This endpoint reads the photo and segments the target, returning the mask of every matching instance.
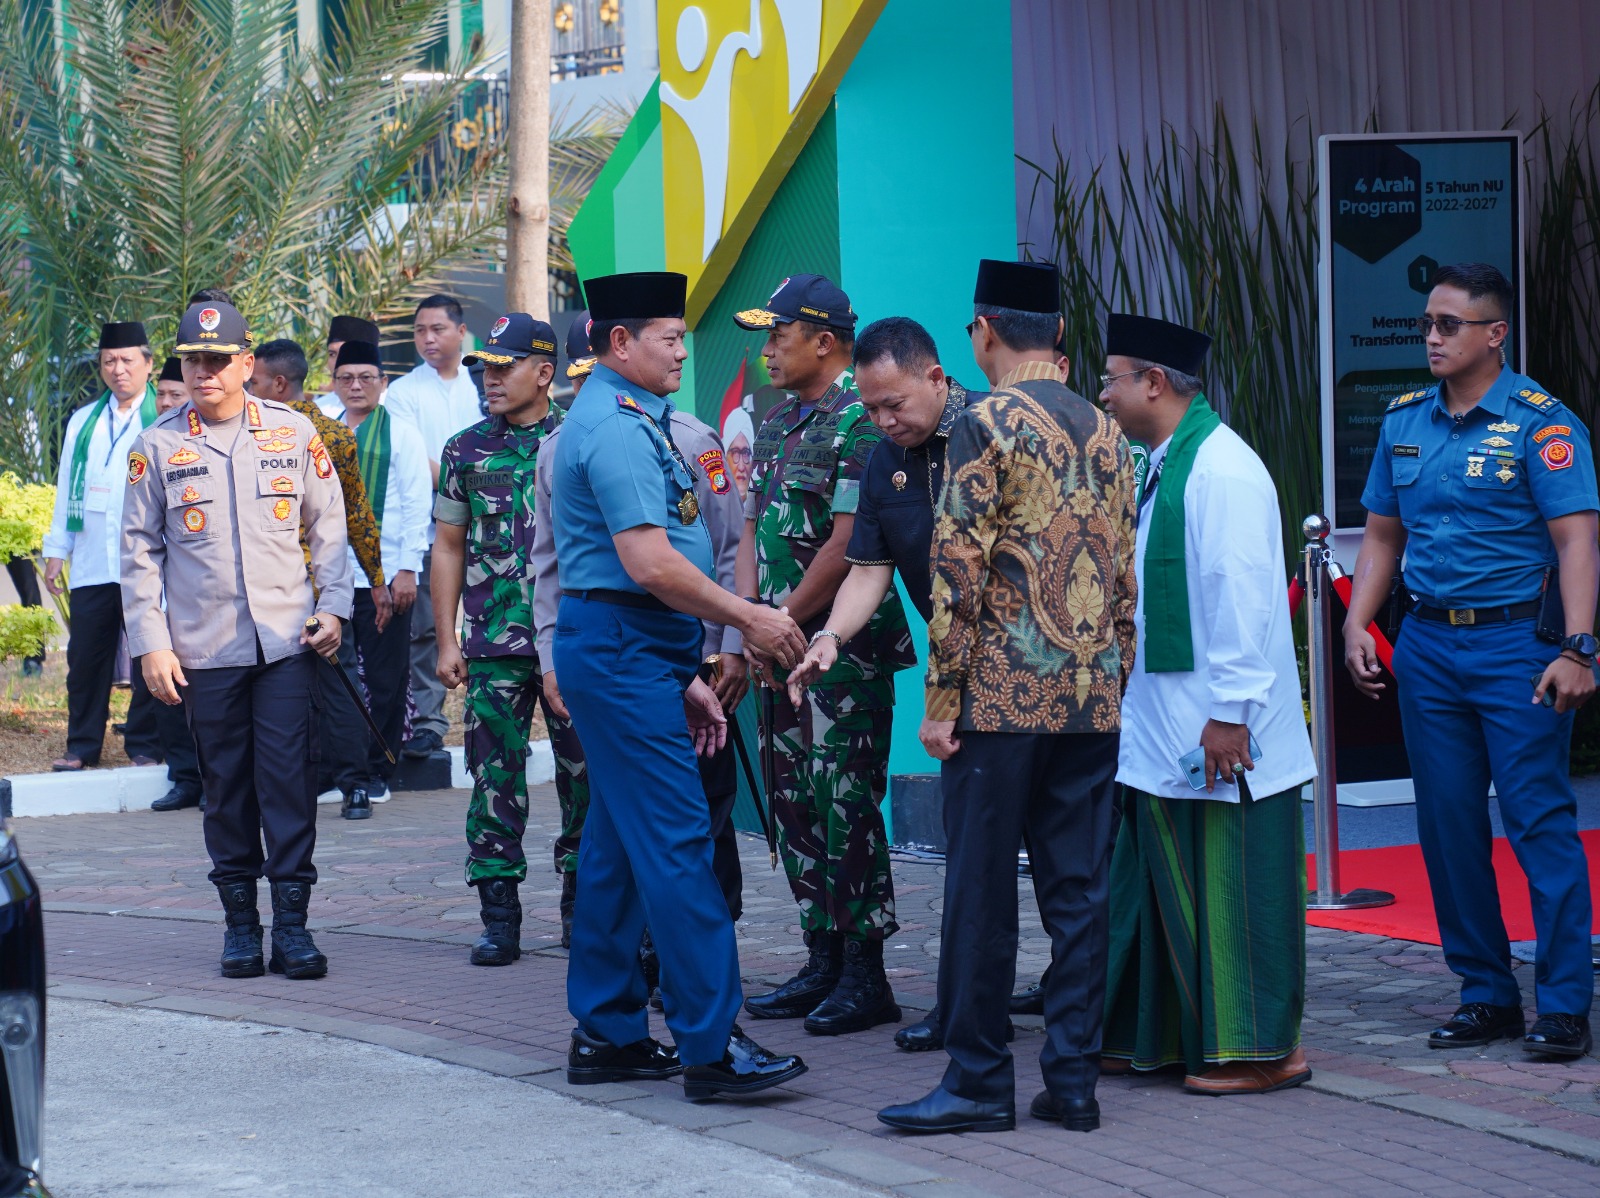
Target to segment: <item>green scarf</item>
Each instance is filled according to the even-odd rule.
[[[1222,422],[1202,394],[1197,394],[1175,431],[1161,464],[1160,481],[1149,512],[1151,523],[1144,558],[1143,592],[1144,606],[1144,665],[1147,672],[1190,672],[1195,668],[1185,554],[1184,492],[1199,447]]]
[[[82,531],[84,526],[85,494],[87,483],[87,466],[90,444],[95,430],[111,399],[111,392],[107,389],[99,398],[89,416],[81,427],[73,448],[70,467],[67,529],[73,532]],[[140,428],[148,427],[158,416],[154,384],[147,382],[144,399],[140,407]]]
[[[391,454],[390,415],[380,402],[355,430],[358,470],[367,492],[368,499],[381,535],[381,530]]]

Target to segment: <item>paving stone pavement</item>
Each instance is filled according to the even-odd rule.
[[[1311,927],[1305,1045],[1317,1075],[1308,1086],[1272,1095],[1218,1100],[1184,1094],[1176,1073],[1102,1080],[1103,1129],[1085,1137],[1027,1118],[1026,1105],[1039,1088],[1040,1020],[1020,1018],[1016,1049],[1019,1128],[1007,1134],[903,1138],[875,1122],[879,1106],[920,1096],[939,1081],[944,1054],[905,1055],[892,1047],[893,1026],[839,1039],[808,1036],[797,1022],[746,1023],[767,1048],[804,1054],[810,1074],[754,1103],[688,1105],[672,1083],[568,1088],[560,1071],[571,1026],[565,1007],[565,952],[559,948],[558,881],[548,862],[558,819],[552,786],[534,787],[527,842],[535,873],[523,890],[525,958],[505,969],[472,968],[465,952],[477,929],[477,896],[463,884],[462,791],[401,794],[358,824],[321,810],[311,921],[332,968],[323,981],[225,980],[216,974],[221,922],[195,811],[18,819],[18,840],[45,893],[51,986],[57,995],[307,1028],[473,1067],[790,1159],[804,1168],[908,1196],[1173,1195],[1594,1195],[1600,1185],[1600,1059],[1536,1064],[1511,1043],[1448,1055],[1427,1049],[1424,1033],[1455,1006],[1456,984],[1435,947]],[[944,867],[937,862],[907,858],[895,861],[900,930],[885,954],[908,1020],[933,1002]],[[747,993],[790,975],[804,952],[784,879],[768,869],[764,843],[743,837],[746,904],[737,935]],[[1019,979],[1032,980],[1047,962],[1048,946],[1026,880],[1021,881]],[[1531,966],[1520,969],[1531,1000]]]

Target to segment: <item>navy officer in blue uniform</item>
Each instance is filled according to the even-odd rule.
[[[677,273],[640,273],[586,281],[596,365],[568,415],[555,457],[552,514],[562,594],[552,646],[561,689],[589,762],[592,798],[577,865],[583,884],[575,909],[568,974],[568,1006],[575,1020],[567,1077],[574,1084],[682,1076],[687,1098],[740,1097],[795,1078],[807,1070],[800,1058],[774,1056],[744,1036],[734,1022],[742,997],[733,921],[714,873],[709,817],[695,754],[719,750],[727,738],[725,718],[710,687],[698,678],[704,619],[738,627],[746,641],[790,668],[804,652],[804,637],[786,611],[741,601],[717,585],[710,536],[696,496],[694,466],[672,442],[669,423],[684,361],[686,279]],[[648,924],[660,957],[665,1018],[676,1048],[666,1048],[648,1037],[647,987],[637,948]]]
[[[1469,1047],[1520,1036],[1528,1053],[1572,1059],[1588,1053],[1594,980],[1590,955],[1591,893],[1567,766],[1575,710],[1594,693],[1594,622],[1599,568],[1596,480],[1588,432],[1572,412],[1535,382],[1503,365],[1512,304],[1511,285],[1494,266],[1465,264],[1439,270],[1420,324],[1436,385],[1401,396],[1388,405],[1362,503],[1369,513],[1345,629],[1346,663],[1358,687],[1374,696],[1384,686],[1368,625],[1386,600],[1398,558],[1405,554],[1404,585],[1414,601],[1392,660],[1414,781],[1418,827],[1447,963],[1463,979],[1460,1010],[1428,1038],[1433,1048]],[[1538,942],[1534,976],[1538,1019],[1527,1028],[1492,867],[1487,793],[1493,781],[1503,825],[1528,881]]]

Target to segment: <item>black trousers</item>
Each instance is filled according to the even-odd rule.
[[[710,832],[713,844],[713,871],[732,917],[736,922],[742,915],[742,870],[738,853],[737,836],[732,817],[737,795],[736,751],[730,742],[713,756],[698,758],[702,782],[706,795],[710,819]],[[730,719],[729,736],[738,735],[738,730]]]
[[[203,794],[199,763],[187,718],[188,694],[180,687],[184,702],[172,706],[156,701],[154,705],[157,731],[168,770],[168,777],[174,788],[186,795],[198,798]]]
[[[1041,918],[1052,939],[1052,963],[1044,989],[1046,1041],[1040,1060],[1046,1087],[1061,1100],[1092,1097],[1098,1075],[1108,943],[1108,879],[1119,734],[1021,734],[961,732],[961,750],[942,767],[947,858],[938,993],[949,1063],[942,1085],[954,1094],[980,1102],[1014,1100],[1014,1064],[1006,1039],[1009,997],[1014,986],[1017,942],[1017,856],[1026,835]]]
[[[308,651],[269,664],[186,670],[189,686],[185,708],[199,760],[207,804],[203,825],[206,847],[214,865],[208,877],[215,883],[258,879],[315,883],[317,875],[312,860],[316,834],[313,698],[315,655]]]
[[[388,746],[398,757],[403,740],[410,647],[410,611],[394,616],[382,633],[378,633],[370,588],[356,589],[351,621],[346,622],[337,661],[346,675],[361,691],[357,662],[364,666],[369,708]],[[372,737],[363,718],[333,670],[319,665],[316,672],[321,756],[319,784],[333,785],[346,794],[356,787],[372,788],[379,781],[386,787],[397,766],[390,763]]]
[[[30,555],[13,555],[6,561],[6,569],[18,596],[20,605],[26,607],[38,607],[43,604],[34,558]],[[25,658],[25,662],[42,663],[45,658],[45,652]]]
[[[68,705],[67,754],[92,765],[100,760],[109,712],[109,701],[123,620],[120,585],[112,583],[75,587],[70,592],[71,624],[67,649],[67,689]],[[125,750],[129,757],[142,756],[160,760],[162,751],[156,723],[156,701],[150,694],[136,662],[131,672],[132,693],[124,737]]]

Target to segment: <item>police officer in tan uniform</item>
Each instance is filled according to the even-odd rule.
[[[244,386],[254,367],[245,320],[229,303],[209,300],[188,307],[176,338],[190,400],[144,429],[129,456],[122,548],[122,595],[129,645],[154,696],[169,706],[184,702],[208,798],[203,831],[228,922],[221,966],[224,977],[255,977],[264,973],[256,879],[269,879],[273,912],[270,968],[291,978],[321,977],[327,964],[306,930],[316,818],[312,710],[315,655],[334,656],[353,598],[342,493],[328,453],[308,418],[275,401],[246,398]],[[303,520],[319,597],[315,604],[298,537]]]

